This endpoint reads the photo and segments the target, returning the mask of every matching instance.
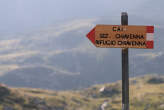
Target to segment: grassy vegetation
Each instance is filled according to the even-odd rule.
[[[95,85],[89,88],[83,90],[71,91],[55,91],[38,89],[22,88],[8,88],[7,86],[1,85],[0,86],[0,110],[54,110],[101,110],[100,107],[104,102],[107,102],[106,110],[121,110],[121,83],[119,80],[118,82],[109,84]],[[130,81],[130,110],[164,110],[164,83],[163,81],[164,77],[162,76],[143,76],[145,77],[133,78]],[[103,87],[105,89],[104,90],[100,92],[100,91]],[[160,81],[157,80],[159,79]]]

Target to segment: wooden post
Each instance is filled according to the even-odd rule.
[[[128,48],[123,48],[122,51],[122,110],[129,110],[129,68],[128,53]],[[126,12],[122,12],[121,15],[121,24],[124,25],[128,25],[128,14]]]

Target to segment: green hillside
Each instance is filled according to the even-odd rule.
[[[109,84],[95,85],[89,88],[81,90],[63,91],[54,91],[37,89],[25,88],[14,88],[8,87],[2,84],[0,86],[0,110],[102,110],[102,106],[103,107],[107,110],[121,110],[121,81],[120,81],[113,83]],[[136,78],[132,78],[130,81],[130,110],[164,110],[164,76],[160,76],[152,75],[150,76],[145,76]]]

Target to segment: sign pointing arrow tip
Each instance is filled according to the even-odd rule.
[[[95,28],[94,28],[87,34],[87,38],[94,44],[95,44]]]

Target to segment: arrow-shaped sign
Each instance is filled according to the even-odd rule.
[[[127,25],[129,26],[115,25],[96,25],[96,27],[95,27],[87,34],[87,38],[97,47],[106,48],[141,48],[150,49],[154,48],[154,43],[153,39],[154,33],[154,26],[133,26]]]

